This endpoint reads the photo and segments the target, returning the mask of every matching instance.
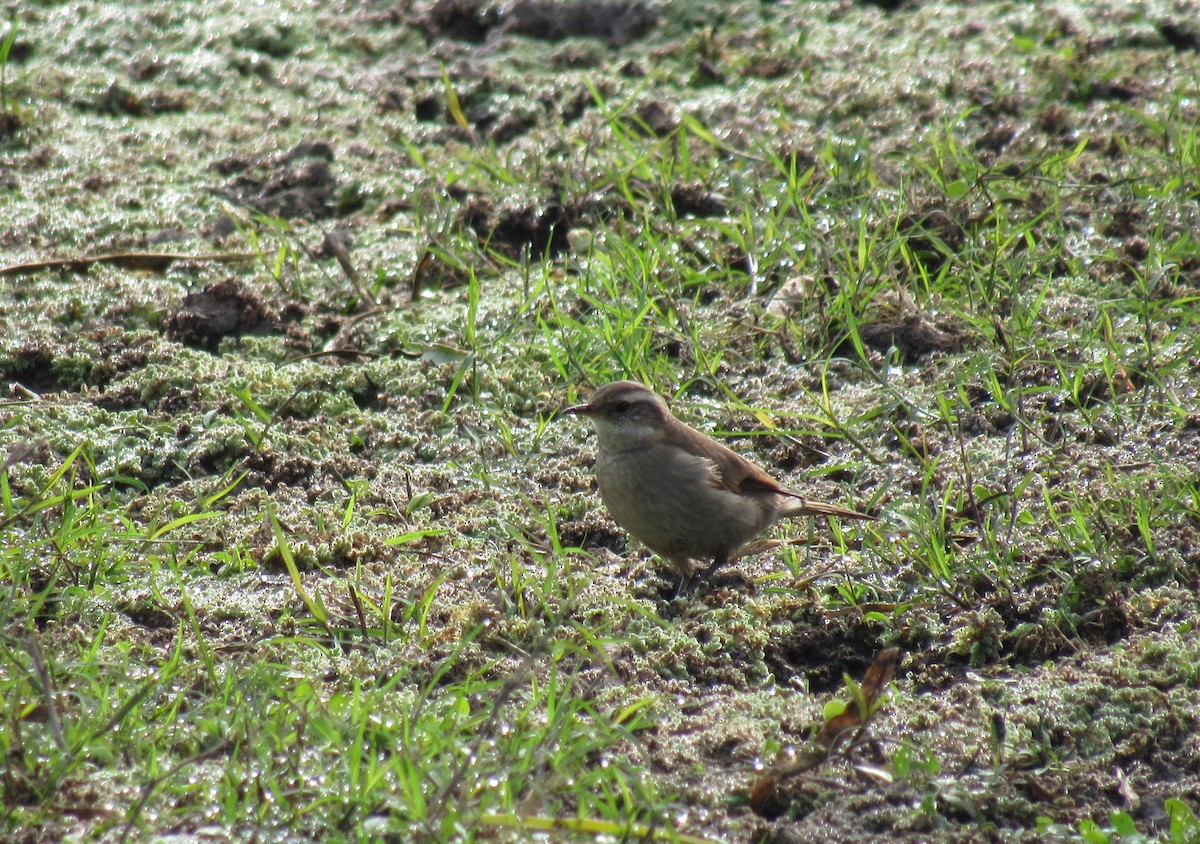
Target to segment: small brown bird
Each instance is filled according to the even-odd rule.
[[[596,474],[601,497],[615,521],[658,554],[668,560],[680,576],[679,595],[727,562],[731,554],[783,517],[822,515],[871,520],[875,518],[840,506],[810,500],[782,486],[755,465],[719,443],[676,419],[663,398],[640,383],[620,380],[596,389],[586,403],[566,408],[563,412],[589,417],[598,435]],[[694,560],[711,559],[709,566],[698,572]]]

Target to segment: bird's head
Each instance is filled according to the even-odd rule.
[[[662,439],[674,421],[666,402],[661,396],[642,384],[631,381],[618,381],[604,385],[591,394],[586,403],[566,408],[562,413],[584,416],[590,419],[596,431],[602,448],[620,451],[652,444]]]

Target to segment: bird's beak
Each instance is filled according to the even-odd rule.
[[[593,413],[594,409],[588,404],[580,404],[578,405],[570,406],[560,411],[564,415],[578,415],[587,416]]]

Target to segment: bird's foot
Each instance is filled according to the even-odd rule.
[[[699,585],[694,573],[681,574],[671,601],[677,601],[682,599],[688,595],[694,586]]]
[[[679,585],[676,595],[676,600],[704,585],[715,571],[726,563],[727,559],[723,557],[719,557],[706,567],[697,572],[694,566],[687,570],[681,570],[681,576]]]

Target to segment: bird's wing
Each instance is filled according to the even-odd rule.
[[[714,486],[738,494],[773,493],[791,496],[795,494],[779,484],[762,469],[735,452],[694,430],[685,428],[682,446],[686,451],[707,461],[711,469],[711,481]]]
[[[813,515],[830,515],[874,521],[874,517],[843,507],[809,499],[781,485],[762,469],[731,450],[713,441],[703,441],[703,447],[689,439],[686,450],[708,459],[712,472],[711,481],[715,486],[737,494],[750,495],[772,493],[794,499],[788,505],[781,507],[781,515],[786,516]]]

